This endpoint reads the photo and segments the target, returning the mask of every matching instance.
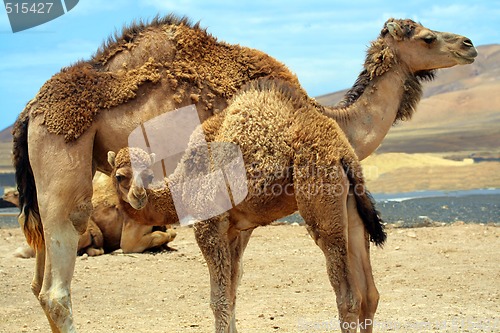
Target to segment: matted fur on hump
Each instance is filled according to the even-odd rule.
[[[161,18],[156,18],[149,23],[138,22],[124,28],[121,36],[116,35],[108,40],[89,61],[83,61],[64,69],[45,83],[35,98],[28,106],[32,116],[42,115],[46,126],[51,133],[63,135],[67,142],[76,140],[89,128],[99,112],[118,106],[136,97],[138,88],[147,82],[166,84],[172,95],[164,97],[172,99],[176,106],[195,104],[209,114],[217,113],[238,90],[247,82],[262,77],[279,78],[299,86],[297,78],[284,65],[262,52],[252,49],[220,42],[196,24],[192,25],[187,18],[178,18],[172,15]]]
[[[44,84],[35,98],[28,106],[36,104],[32,112],[32,116],[43,115],[43,122],[51,133],[64,136],[67,142],[76,140],[90,127],[95,117],[101,110],[120,105],[135,97],[140,86],[146,82],[158,82],[161,78],[157,64],[152,61],[148,61],[140,68],[128,71],[120,75],[107,72],[96,71],[89,63],[81,62],[61,71]]]

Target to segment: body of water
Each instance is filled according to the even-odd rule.
[[[378,202],[376,206],[385,222],[390,223],[400,223],[404,226],[410,226],[421,223],[425,219],[441,222],[450,223],[461,221],[468,223],[500,223],[500,189],[481,189],[479,190],[455,191],[428,191],[388,194],[375,194],[374,199]],[[6,209],[0,209],[0,227],[18,227],[17,218],[18,208],[8,208]],[[280,220],[282,221],[293,222],[304,222],[299,214],[293,214]],[[16,214],[16,216],[5,216],[8,215]]]
[[[471,190],[449,191],[419,191],[411,192],[395,193],[383,194],[385,193],[377,194],[373,194],[374,199],[378,202],[389,201],[403,201],[411,199],[427,198],[440,197],[461,197],[475,195],[500,195],[500,189],[493,188],[489,189],[477,189]]]

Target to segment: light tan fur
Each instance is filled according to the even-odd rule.
[[[103,174],[97,174],[94,183],[94,195],[92,200],[94,208],[91,218],[98,225],[104,236],[103,243],[103,248],[105,252],[111,252],[121,248],[124,253],[140,253],[153,248],[164,247],[176,237],[176,232],[170,227],[166,228],[163,226],[155,229],[154,225],[163,225],[163,216],[156,216],[157,223],[153,218],[148,225],[137,220],[141,216],[128,214],[131,210],[129,204],[120,200],[116,193],[115,187],[111,178]]]
[[[137,216],[128,214],[130,210],[127,205],[119,200],[116,194],[112,179],[102,173],[98,173],[94,178],[94,194],[92,198],[92,204],[94,208],[89,223],[95,223],[99,228],[102,233],[102,241],[96,245],[94,241],[89,248],[79,248],[79,252],[86,251],[90,256],[89,249],[93,252],[93,248],[101,249],[103,253],[108,253],[120,249],[125,253],[139,253],[162,246],[166,247],[169,242],[173,241],[177,234],[173,229],[164,227],[156,228],[150,225],[145,225],[136,220]],[[156,224],[153,219],[150,224]],[[163,221],[162,217],[159,221]]]
[[[109,175],[111,168],[106,161],[106,152],[119,150],[127,145],[128,134],[146,121],[177,107],[195,103],[202,121],[226,107],[229,100],[244,83],[263,77],[282,79],[300,90],[297,80],[283,65],[261,52],[218,42],[196,25],[192,26],[186,19],[169,18],[156,19],[150,24],[138,24],[124,30],[122,36],[112,39],[90,60],[64,70],[46,83],[39,94],[29,103],[16,122],[14,129],[14,162],[18,187],[22,193],[20,222],[23,226],[27,240],[37,249],[36,267],[32,288],[47,316],[53,332],[74,332],[69,286],[72,277],[79,235],[84,232],[92,209],[92,178],[96,169]],[[413,22],[392,20],[399,25],[404,34],[386,24],[381,35],[397,61],[386,64],[383,57],[372,57],[372,63],[383,65],[367,79],[362,78],[349,94],[341,107],[333,110],[317,108],[337,120],[361,159],[375,149],[392,124],[401,105],[408,105],[404,93],[409,86],[415,88],[414,82],[407,85],[400,73],[415,74],[422,70],[430,70],[473,61],[476,52],[470,41],[461,36],[431,31]],[[369,256],[364,247],[348,251],[354,259]],[[427,47],[420,32],[436,35],[436,42]],[[350,210],[349,230],[352,225],[360,225],[359,216]],[[235,245],[237,250],[245,247],[250,232],[243,231],[242,241]],[[409,31],[418,33],[406,34],[405,22],[414,27]],[[352,104],[358,112],[348,112]],[[55,89],[61,89],[58,93],[48,94]],[[386,68],[406,71],[392,71]]]

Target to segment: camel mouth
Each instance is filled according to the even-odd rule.
[[[462,56],[458,59],[460,59],[462,64],[470,64],[474,62],[475,61],[475,57],[467,56]]]
[[[453,53],[454,55],[457,59],[460,64],[470,64],[474,62],[476,57],[478,53],[474,49],[474,52],[470,52],[466,54],[458,53],[460,52],[455,52]]]
[[[146,206],[147,202],[147,196],[141,196],[140,198],[136,197],[138,196],[132,195],[132,200],[129,200],[129,204],[136,210],[140,210],[144,208]]]

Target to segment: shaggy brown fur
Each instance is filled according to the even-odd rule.
[[[64,135],[66,141],[72,141],[81,136],[84,131],[90,127],[95,117],[101,110],[105,110],[124,103],[135,97],[140,86],[146,82],[158,83],[160,79],[159,66],[151,57],[142,67],[121,73],[98,72],[90,64],[82,62],[61,71],[44,84],[35,98],[36,107],[31,116],[43,115],[45,124],[50,132],[60,135]]]
[[[191,25],[187,19],[170,15],[163,18],[155,18],[150,24],[138,23],[124,29],[122,35],[109,40],[96,54],[91,60],[79,63],[64,69],[45,83],[29,106],[34,108],[32,116],[42,115],[49,132],[64,136],[67,141],[73,141],[79,138],[90,126],[99,112],[113,108],[135,98],[139,88],[147,82],[167,84],[174,93],[173,99],[177,105],[199,104],[205,112],[212,114],[221,110],[216,106],[231,97],[245,82],[261,77],[270,77],[283,79],[299,86],[297,78],[283,65],[260,51],[220,42],[197,25]]]
[[[205,160],[215,161],[230,160],[225,149],[217,150],[217,144],[230,143],[241,149],[248,182],[246,198],[227,212],[202,221],[194,226],[200,248],[206,259],[212,279],[212,301],[216,322],[216,332],[222,332],[234,327],[234,307],[239,261],[244,249],[235,250],[230,244],[240,244],[240,233],[269,223],[298,209],[306,222],[312,236],[325,253],[330,280],[337,294],[339,311],[341,320],[350,323],[371,318],[375,311],[372,305],[368,314],[361,312],[360,304],[374,304],[366,290],[372,279],[370,268],[365,267],[364,272],[357,276],[352,273],[347,259],[347,219],[346,204],[350,185],[357,204],[359,213],[371,240],[381,246],[386,238],[381,221],[365,188],[360,165],[356,156],[336,122],[319,113],[306,94],[283,81],[260,79],[244,87],[231,101],[227,109],[217,117],[223,118],[203,128],[216,129],[215,123],[220,125],[216,132],[207,135],[214,138],[207,150],[199,148],[200,132],[195,130],[185,155],[172,175],[165,183],[170,189],[172,178],[182,184],[183,208],[188,207],[196,211],[203,209],[205,213],[210,211],[209,204],[216,205],[211,198],[221,188],[207,178],[196,186],[197,190],[193,192],[188,181],[212,170],[216,165],[199,162]],[[133,194],[142,192],[144,185],[142,180],[148,171],[137,169],[132,173],[130,160],[144,159],[144,166],[152,163],[147,153],[138,148],[124,148],[116,155],[122,167],[113,169],[115,174],[135,175],[126,179],[120,179],[117,184],[117,193],[129,193],[123,199],[131,199],[130,204],[136,208],[142,209],[145,203]],[[155,204],[160,195],[170,195],[169,189],[160,191],[147,189],[148,205]],[[164,223],[172,223],[176,208],[172,206],[167,210],[163,206],[162,213],[170,216]],[[238,184],[226,184],[229,193],[234,193]],[[231,168],[224,170],[227,179],[234,179]],[[226,254],[236,252],[235,257]],[[362,279],[359,286],[356,279]],[[169,202],[172,198],[162,198]],[[227,286],[225,281],[231,281]]]

